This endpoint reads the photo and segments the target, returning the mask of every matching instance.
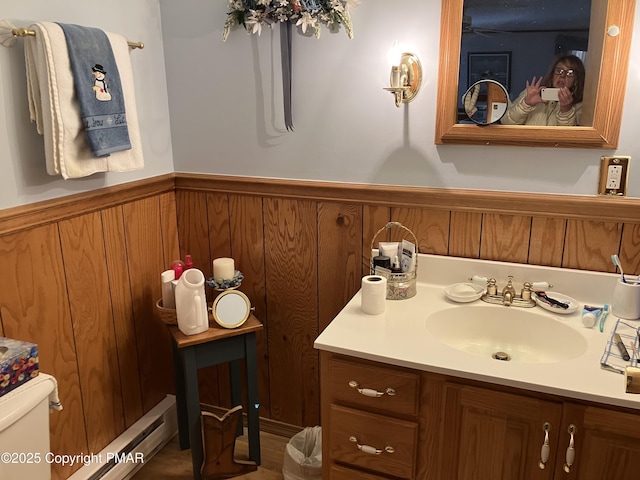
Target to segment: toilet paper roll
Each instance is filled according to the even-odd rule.
[[[367,314],[374,315],[378,315],[385,312],[387,283],[386,278],[378,275],[369,275],[362,278],[361,304],[362,311]]]

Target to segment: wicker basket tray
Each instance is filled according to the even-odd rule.
[[[162,303],[162,299],[159,299],[154,305],[154,309],[158,318],[166,325],[178,325],[176,309],[163,308]],[[208,322],[210,327],[216,327],[218,326],[213,317],[211,310],[211,305],[207,303]]]
[[[371,250],[373,250],[376,239],[380,233],[395,227],[403,229],[409,233],[413,238],[416,247],[415,256],[416,254],[414,271],[394,274],[394,273],[389,274],[387,280],[387,293],[386,298],[389,300],[400,300],[412,298],[417,292],[418,246],[418,242],[414,233],[408,228],[397,222],[389,222],[376,232],[371,242]],[[376,274],[372,256],[371,258],[370,267],[371,274]]]
[[[162,303],[162,299],[159,299],[155,304],[155,311],[157,316],[161,321],[167,325],[178,325],[177,318],[176,309],[163,308]]]

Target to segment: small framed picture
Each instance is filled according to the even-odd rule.
[[[511,52],[493,52],[489,53],[468,53],[468,88],[479,80],[488,79],[494,80],[500,82],[508,91],[510,88]]]

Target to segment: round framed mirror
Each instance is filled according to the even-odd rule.
[[[212,308],[212,315],[215,321],[221,326],[225,328],[235,328],[241,326],[248,318],[252,310],[250,301],[245,294],[237,290],[227,290],[218,295],[213,303]]]
[[[505,87],[500,83],[494,80],[489,79],[485,79],[476,82],[470,86],[463,96],[462,101],[466,114],[470,120],[479,125],[489,125],[499,122],[506,112],[508,105],[508,93]]]

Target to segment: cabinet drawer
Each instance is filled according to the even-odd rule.
[[[419,375],[387,367],[368,365],[337,358],[332,358],[329,363],[328,384],[330,397],[332,402],[346,402],[359,406],[365,406],[392,412],[396,414],[417,415],[418,409],[419,381]]]
[[[356,479],[361,480],[386,480],[387,477],[382,477],[377,475],[365,473],[359,471],[344,467],[336,465],[332,465],[330,471],[330,480],[352,480]]]
[[[332,460],[407,479],[413,478],[418,427],[417,423],[391,418],[386,416],[368,413],[336,405],[331,405],[330,410],[329,441],[330,445],[329,454]],[[387,451],[385,447],[391,447],[393,451]],[[375,449],[378,453],[369,452]]]

